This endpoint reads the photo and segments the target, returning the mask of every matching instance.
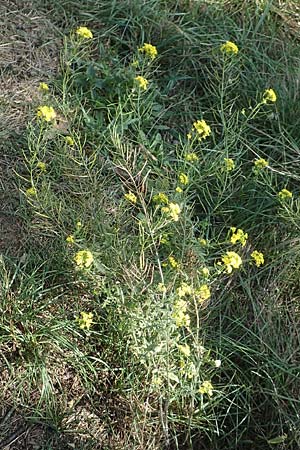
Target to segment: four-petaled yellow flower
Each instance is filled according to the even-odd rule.
[[[42,92],[47,92],[49,91],[49,87],[47,83],[43,82],[41,82],[39,86],[38,90]]]
[[[228,172],[234,170],[235,166],[235,163],[233,159],[229,158],[224,158],[225,168]]]
[[[199,160],[199,158],[196,153],[192,152],[185,154],[184,158],[185,158],[186,161],[191,162],[195,162]]]
[[[292,198],[293,196],[292,192],[290,192],[290,191],[286,189],[282,189],[278,194],[278,197],[282,200],[289,199],[287,198]]]
[[[183,190],[180,186],[177,186],[175,190],[176,192],[180,194],[181,192],[182,194]]]
[[[137,202],[137,198],[135,194],[131,192],[124,194],[124,198],[128,201],[134,204],[138,203]]]
[[[246,233],[241,229],[236,229],[236,227],[231,227],[230,229],[232,233],[230,240],[232,244],[237,244],[235,243],[240,242],[242,245],[244,247],[248,238],[248,233]]]
[[[195,292],[196,297],[199,302],[201,303],[207,300],[211,297],[211,294],[209,286],[206,284],[204,284],[198,288]]]
[[[213,395],[213,386],[211,382],[209,381],[203,381],[199,389],[199,393],[203,395],[206,394],[210,397]]]
[[[168,204],[169,202],[168,196],[164,193],[160,192],[159,193],[154,195],[152,199],[153,201],[154,202],[160,204]]]
[[[88,250],[81,250],[76,253],[74,259],[75,262],[78,267],[83,269],[84,268],[88,268],[93,264],[94,258],[92,253]]]
[[[148,57],[153,60],[157,57],[158,54],[156,46],[153,45],[148,43],[144,43],[144,45],[138,49],[140,53],[142,53],[146,55]]]
[[[85,329],[89,330],[91,326],[93,323],[93,317],[94,317],[93,313],[80,312],[80,317],[76,317],[76,320],[79,325],[80,329]]]
[[[259,159],[254,162],[254,164],[255,168],[260,169],[262,169],[268,166],[269,165],[268,161],[262,158]]]
[[[238,269],[242,264],[242,260],[240,256],[235,252],[231,251],[227,251],[225,255],[222,256],[222,261],[225,267],[226,271],[228,274],[232,273],[233,269]],[[218,263],[221,264],[223,264],[222,263]]]
[[[229,54],[233,54],[235,55],[237,54],[239,50],[237,45],[234,43],[230,41],[226,41],[225,43],[221,45],[220,49],[223,53],[224,52],[229,55]]]
[[[38,117],[47,122],[53,121],[56,117],[56,113],[53,107],[45,106],[39,106],[37,112],[37,117]]]
[[[276,102],[277,98],[275,91],[272,89],[266,89],[263,95],[263,103],[272,102]]]
[[[144,90],[147,90],[148,83],[149,83],[147,79],[142,76],[138,76],[136,77],[135,78],[135,79],[139,87],[140,88]]]
[[[193,127],[196,132],[197,136],[199,140],[205,139],[211,134],[211,130],[210,126],[206,123],[206,121],[202,119],[203,120],[198,120],[193,123]]]
[[[188,175],[187,175],[184,173],[180,173],[178,177],[179,182],[183,185],[187,185],[189,183],[189,179]]]
[[[263,253],[259,252],[256,250],[251,253],[251,257],[253,258],[255,263],[257,267],[259,267],[264,264],[264,257]]]
[[[91,31],[86,27],[80,27],[76,29],[76,34],[80,37],[86,39],[92,39],[93,37],[93,35]]]

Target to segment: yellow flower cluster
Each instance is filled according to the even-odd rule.
[[[138,49],[140,53],[142,53],[144,54],[152,60],[154,60],[157,56],[158,55],[157,48],[153,45],[148,43],[144,43],[143,46]]]
[[[124,194],[124,198],[128,201],[134,204],[138,203],[137,202],[137,198],[135,194],[131,192]]]
[[[276,102],[277,98],[277,96],[274,90],[272,89],[268,89],[264,91],[263,98],[262,102],[265,103],[269,102],[274,103]]]
[[[189,183],[189,179],[188,175],[187,175],[184,173],[180,173],[178,177],[179,182],[183,185],[187,185]]]
[[[66,144],[70,146],[74,146],[75,143],[72,137],[70,136],[66,136],[65,139]]]
[[[287,198],[292,198],[293,196],[292,192],[290,192],[290,191],[286,189],[282,189],[278,194],[278,197],[282,200],[289,199]]]
[[[233,54],[235,55],[237,54],[239,50],[237,45],[234,43],[230,41],[226,41],[225,43],[221,45],[220,50],[225,53],[229,55]]]
[[[93,323],[93,317],[94,317],[93,313],[80,312],[80,317],[77,317],[76,320],[79,325],[80,329],[85,329],[89,330],[91,326]]]
[[[80,37],[84,39],[92,39],[93,37],[93,35],[91,31],[86,27],[80,27],[76,29],[76,34]]]
[[[56,117],[56,113],[53,107],[45,106],[39,106],[37,112],[37,117],[47,122],[53,121]]]
[[[259,169],[263,169],[269,165],[268,161],[262,158],[259,159],[254,162],[254,164],[255,168]]]
[[[209,381],[203,381],[203,382],[199,388],[199,393],[203,395],[205,394],[209,396],[210,398],[213,394],[213,386],[211,382]]]
[[[29,197],[35,197],[37,195],[37,191],[35,187],[31,187],[26,190],[26,195]]]
[[[139,87],[140,88],[144,90],[147,90],[148,84],[149,83],[147,79],[142,76],[138,76],[136,77],[135,78],[135,79]]]
[[[168,258],[168,262],[172,269],[177,269],[179,268],[179,264],[173,256],[169,256]]]
[[[211,297],[211,292],[209,286],[206,284],[204,284],[195,290],[195,295],[199,303],[201,303],[207,300]]]
[[[235,252],[231,251],[227,251],[225,255],[222,256],[222,263],[219,263],[219,265],[222,265],[223,262],[225,269],[228,274],[232,273],[233,269],[238,269],[242,264],[242,260],[240,256]]]
[[[234,170],[235,166],[235,163],[233,159],[229,158],[224,158],[225,167],[226,171],[229,171],[227,172]]]
[[[188,358],[189,357],[191,352],[190,347],[188,344],[180,345],[181,344],[177,345],[178,349],[184,356]]]
[[[211,134],[211,130],[210,126],[206,123],[206,121],[202,119],[203,120],[198,120],[193,123],[193,126],[191,132],[187,134],[188,139],[191,139],[194,132],[195,132],[198,139],[200,141],[204,139],[210,135]]]
[[[37,168],[42,172],[46,172],[46,163],[42,161],[39,161],[37,164]]]
[[[77,266],[82,269],[84,268],[88,268],[93,264],[94,258],[92,253],[88,250],[81,250],[76,253],[74,257],[74,260]]]
[[[75,243],[75,239],[74,235],[68,235],[66,239],[66,241],[69,245],[73,245]]]
[[[199,160],[199,159],[196,153],[192,152],[185,154],[184,158],[185,158],[186,161],[191,162],[195,162]]]
[[[170,204],[166,207],[162,207],[161,210],[162,212],[167,214],[172,220],[176,222],[179,220],[179,216],[181,212],[181,210],[180,206],[176,203],[168,203]]]
[[[168,204],[169,202],[168,196],[164,193],[160,192],[159,193],[154,195],[152,199],[153,202],[160,204]]]
[[[264,264],[264,257],[263,253],[259,252],[256,250],[251,253],[251,257],[252,257],[257,267],[259,267]]]
[[[39,91],[44,92],[44,93],[49,91],[49,87],[47,83],[43,82],[41,82],[38,89]]]
[[[188,305],[186,301],[182,299],[179,299],[175,301],[173,308],[173,312],[172,317],[175,322],[175,323],[178,328],[183,327],[189,327],[190,323],[190,317],[188,313],[187,312]]]
[[[182,282],[180,286],[177,288],[176,292],[179,298],[182,298],[186,296],[191,295],[193,294],[193,290],[192,286],[191,286],[184,282]]]
[[[232,235],[230,239],[230,242],[233,244],[237,244],[235,243],[240,242],[242,245],[244,247],[248,238],[248,233],[246,233],[241,229],[236,229],[236,227],[231,227],[230,229],[232,233]]]

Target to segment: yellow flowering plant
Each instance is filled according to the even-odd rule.
[[[54,120],[55,120],[56,116],[57,116],[55,111],[53,107],[44,105],[45,106],[39,106],[37,112],[37,117],[45,121],[46,122],[50,122]]]
[[[260,252],[256,250],[251,253],[251,258],[253,259],[256,266],[259,267],[264,264],[264,257],[263,253]]]
[[[264,91],[263,98],[262,102],[265,103],[275,103],[277,100],[277,96],[274,90],[272,89],[268,89]]]
[[[221,52],[222,52],[228,55],[237,55],[239,51],[238,46],[234,43],[230,41],[227,41],[223,44],[222,44],[220,48]]]
[[[76,317],[76,319],[75,319],[79,326],[79,328],[85,330],[83,329],[89,330],[91,326],[93,323],[93,317],[94,317],[93,313],[87,313],[83,311],[83,312],[80,313],[80,316]]]
[[[76,35],[83,39],[92,39],[93,37],[93,35],[90,29],[84,26],[83,26],[76,28]]]
[[[89,268],[93,263],[94,262],[94,258],[92,253],[88,250],[81,250],[77,252],[74,257],[74,261],[78,268],[83,269]]]
[[[149,43],[144,43],[143,46],[138,49],[138,51],[146,56],[152,60],[153,60],[157,57],[158,53],[156,46],[153,45]]]
[[[228,251],[221,257],[222,262],[217,263],[220,265],[223,265],[227,273],[230,274],[232,273],[233,269],[239,269],[242,264],[242,260],[241,258],[236,252],[232,251]]]
[[[147,79],[142,76],[137,76],[136,75],[135,80],[139,88],[143,90],[147,90],[148,84],[149,83]]]
[[[281,190],[278,194],[279,199],[282,200],[291,199],[293,197],[293,193],[285,188]]]

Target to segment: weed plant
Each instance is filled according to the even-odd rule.
[[[26,406],[28,415],[51,424],[58,433],[70,433],[67,419],[84,398],[106,430],[102,436],[82,431],[81,422],[71,441],[81,448],[172,449],[257,449],[278,448],[294,450],[300,446],[299,417],[299,182],[298,148],[300,139],[297,118],[296,68],[299,56],[293,38],[285,39],[271,2],[250,2],[243,13],[238,6],[211,2],[177,1],[84,1],[80,3],[64,0],[58,6],[46,1],[44,7],[53,6],[53,17],[68,30],[63,38],[60,75],[48,88],[41,85],[44,97],[27,129],[28,143],[23,152],[24,166],[18,174],[21,200],[20,210],[27,224],[30,238],[24,260],[13,265],[4,259],[1,264],[3,314],[0,326],[1,353],[9,380],[15,391],[14,401]],[[77,377],[81,394],[73,399],[66,387],[59,365]]]

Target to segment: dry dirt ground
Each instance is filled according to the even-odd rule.
[[[0,254],[4,253],[10,256],[17,256],[22,245],[22,227],[16,213],[19,199],[14,173],[18,168],[18,163],[22,157],[22,147],[24,143],[24,130],[32,112],[32,103],[37,100],[39,83],[50,78],[58,71],[59,49],[61,42],[61,34],[53,24],[48,17],[35,9],[32,1],[26,0],[0,0],[0,7]]]

